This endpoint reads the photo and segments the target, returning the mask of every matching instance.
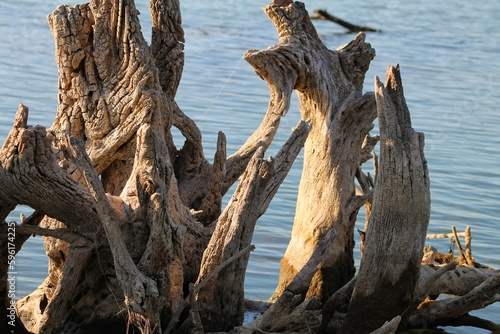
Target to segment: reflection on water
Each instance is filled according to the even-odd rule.
[[[415,129],[426,134],[426,154],[431,175],[432,209],[429,233],[448,232],[452,224],[462,231],[466,225],[472,225],[474,257],[481,262],[500,269],[500,247],[498,242],[500,182],[500,162],[499,143],[500,69],[498,61],[500,50],[500,13],[494,0],[475,2],[459,0],[451,4],[427,0],[408,3],[362,0],[355,3],[336,2],[334,7],[326,7],[330,12],[347,20],[381,29],[384,33],[368,33],[367,39],[378,52],[367,75],[365,90],[373,90],[373,77],[377,75],[383,80],[387,65],[400,64],[407,98]],[[247,49],[262,49],[276,43],[276,31],[261,9],[268,1],[254,1],[250,4],[227,0],[199,1],[181,1],[186,41],[186,64],[177,100],[182,109],[197,122],[203,133],[207,157],[213,156],[218,130],[224,131],[228,140],[228,153],[234,152],[256,128],[267,108],[268,92],[266,85],[241,58]],[[30,109],[30,123],[49,126],[54,116],[57,100],[57,76],[53,51],[53,41],[44,16],[55,8],[58,1],[3,0],[0,4],[0,95],[2,100],[0,118],[0,139],[2,143],[12,124],[18,103],[25,103]],[[279,265],[290,235],[300,171],[300,158],[265,215],[259,220],[253,240],[257,248],[252,254],[246,281],[246,292],[249,298],[265,299],[270,296],[277,281]],[[27,293],[39,284],[46,274],[46,262],[41,245],[41,238],[35,238],[20,253],[19,293]],[[318,31],[327,46],[332,49],[348,42],[355,36],[330,22],[315,21]],[[296,102],[283,122],[269,155],[275,154],[299,119]],[[139,2],[143,31],[149,32],[148,3]],[[498,321],[499,306],[490,306],[480,315]],[[331,5],[324,1],[311,0],[306,3],[309,11]],[[19,211],[11,219],[17,219]],[[358,228],[364,224],[361,218]]]

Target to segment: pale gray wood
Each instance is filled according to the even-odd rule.
[[[359,34],[351,42],[335,51],[328,49],[320,40],[303,3],[291,2],[282,6],[271,4],[263,8],[278,31],[279,43],[264,50],[249,50],[244,57],[254,68],[257,74],[266,81],[270,90],[271,104],[276,110],[276,117],[287,112],[293,90],[297,93],[300,104],[301,118],[311,122],[311,131],[304,147],[304,161],[291,240],[282,261],[279,284],[272,299],[277,299],[311,257],[315,249],[330,229],[336,229],[335,240],[324,256],[311,282],[309,295],[325,299],[351,279],[355,272],[352,250],[353,246],[354,214],[368,199],[356,198],[354,182],[356,170],[366,155],[362,153],[363,143],[376,115],[374,94],[361,92],[365,73],[374,54],[374,50],[366,43],[364,34]]]
[[[8,243],[6,216],[20,203],[36,209],[36,218],[22,219],[15,250],[32,234],[43,235],[49,264],[48,276],[37,290],[17,302],[17,315],[29,331],[47,333],[108,331],[126,333],[128,325],[143,333],[217,329],[246,333],[262,332],[303,333],[324,327],[335,307],[353,293],[345,327],[370,312],[378,323],[365,326],[361,332],[376,328],[399,313],[402,328],[409,319],[438,323],[498,300],[498,272],[487,269],[448,265],[436,271],[429,265],[420,267],[428,210],[428,177],[422,152],[423,136],[413,131],[397,71],[392,69],[384,88],[378,81],[375,94],[362,92],[363,81],[374,52],[362,33],[337,50],[328,50],[319,39],[302,2],[277,1],[264,8],[278,30],[279,43],[265,50],[250,50],[243,56],[269,85],[270,103],[261,124],[237,152],[227,157],[225,135],[219,132],[213,165],[204,156],[200,129],[175,103],[175,95],[182,72],[184,39],[178,0],[150,0],[153,23],[152,46],[144,41],[133,0],[92,1],[88,4],[58,7],[47,19],[55,40],[59,80],[58,112],[50,129],[28,125],[28,108],[20,105],[12,129],[0,152],[0,246],[4,255]],[[303,146],[305,159],[292,238],[284,258],[274,304],[254,323],[239,328],[244,305],[243,285],[253,231],[257,220],[265,211]],[[302,119],[274,158],[263,159],[264,152],[271,143],[282,119],[288,112],[292,92],[298,93]],[[363,204],[368,206],[367,247],[359,277],[353,278],[353,229],[357,211]],[[366,177],[359,166],[370,158],[379,138],[369,134],[378,107],[382,137],[381,165],[374,159],[375,176]],[[410,312],[424,297],[453,292],[463,297],[425,304],[421,311]],[[222,197],[241,176],[241,181],[232,201],[222,213]],[[176,127],[187,140],[179,150],[172,140],[171,127]],[[0,303],[10,303],[5,284],[1,284]],[[7,263],[0,263],[0,282],[6,283]],[[181,318],[188,299],[191,306],[188,319]],[[470,258],[470,238],[466,239],[465,257]],[[379,317],[378,309],[392,313]],[[355,177],[362,189],[354,187]],[[399,303],[398,309],[385,306]],[[4,319],[6,308],[0,310]]]
[[[294,130],[289,139],[283,146],[274,159],[270,158],[264,160],[264,147],[259,148],[251,160],[244,174],[229,203],[217,221],[211,240],[204,253],[199,276],[197,282],[201,281],[219,266],[240,251],[250,245],[257,220],[265,211],[286,176],[305,141],[310,130],[309,124],[301,121]],[[227,331],[241,324],[243,320],[244,298],[244,281],[249,255],[245,255],[229,267],[223,270],[200,290],[197,297],[200,315],[206,331]],[[304,295],[309,283],[307,281],[302,288]],[[309,273],[314,273],[314,267]]]
[[[381,83],[378,78],[374,79],[380,132],[380,158],[372,209],[366,233],[363,255],[356,283],[341,333],[368,333],[382,326],[387,320],[403,314],[416,303],[415,296],[415,289],[419,276],[423,250],[430,214],[430,184],[427,163],[423,152],[424,146],[424,134],[415,131],[412,127],[409,111],[405,101],[399,67],[390,66],[387,70],[385,84]],[[403,316],[402,323],[406,322]]]

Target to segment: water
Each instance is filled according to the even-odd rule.
[[[406,96],[415,129],[426,133],[426,155],[429,165],[432,187],[432,209],[429,233],[446,233],[454,225],[461,231],[470,224],[473,235],[473,254],[477,261],[500,269],[499,229],[500,225],[500,157],[499,148],[500,64],[500,14],[496,0],[476,2],[457,0],[452,3],[427,0],[404,3],[377,0],[349,2],[334,2],[312,0],[306,2],[307,9],[325,8],[333,14],[355,23],[382,29],[384,33],[367,33],[367,39],[378,52],[367,75],[365,90],[373,90],[373,77],[378,76],[384,81],[386,66],[400,63]],[[268,92],[266,85],[241,58],[247,49],[263,49],[277,42],[275,28],[260,9],[269,1],[242,2],[217,0],[207,1],[181,0],[186,41],[186,65],[177,99],[181,108],[194,119],[202,130],[207,158],[213,156],[218,130],[224,131],[228,140],[228,153],[234,152],[258,125],[267,108]],[[57,73],[54,56],[54,44],[44,17],[58,5],[59,1],[1,0],[0,5],[0,139],[1,144],[11,127],[18,104],[22,103],[30,107],[30,124],[51,125],[57,105]],[[266,214],[258,222],[254,238],[257,249],[252,254],[246,281],[247,298],[268,299],[276,285],[279,271],[279,261],[283,255],[290,235],[301,165],[301,157],[285,181]],[[41,237],[30,239],[18,256],[18,296],[25,295],[37,287],[46,275],[46,262]],[[318,32],[326,45],[332,50],[350,41],[355,35],[345,33],[344,29],[330,22],[315,21]],[[285,119],[273,145],[266,154],[274,155],[299,119],[296,102]],[[496,304],[472,313],[499,323],[500,305]],[[147,1],[138,1],[143,30],[149,39],[150,24]],[[468,328],[446,328],[451,333],[485,333],[481,330]],[[449,246],[449,241],[443,240],[437,246],[444,252]],[[25,208],[18,208],[10,217],[16,220]],[[360,218],[359,227],[364,225]]]

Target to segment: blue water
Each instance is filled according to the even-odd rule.
[[[372,0],[335,2],[311,0],[306,2],[307,9],[325,8],[333,14],[355,23],[382,29],[383,33],[367,33],[367,39],[378,52],[367,75],[365,90],[373,90],[373,78],[378,75],[383,81],[387,65],[400,63],[406,96],[415,129],[426,134],[426,155],[431,175],[432,209],[429,233],[448,233],[453,224],[460,231],[470,224],[473,236],[473,254],[477,261],[500,269],[500,151],[500,117],[500,13],[497,0],[440,2],[426,0],[403,3],[392,1]],[[267,108],[268,92],[266,85],[241,58],[247,49],[262,49],[277,43],[275,28],[260,9],[269,2],[260,0],[249,2],[215,0],[209,1],[181,0],[186,42],[186,66],[176,100],[181,108],[196,121],[203,133],[207,158],[213,156],[218,130],[224,131],[228,140],[228,153],[234,152],[256,128]],[[1,0],[0,6],[0,139],[2,143],[11,127],[18,104],[22,103],[30,107],[30,124],[51,125],[57,105],[57,73],[54,56],[54,45],[45,17],[60,1]],[[300,157],[265,215],[259,220],[253,241],[258,248],[252,254],[246,281],[246,293],[249,298],[266,299],[272,294],[279,272],[279,261],[283,255],[290,235],[301,165]],[[46,277],[46,261],[41,237],[30,239],[18,256],[17,293],[19,297],[32,291]],[[332,50],[350,41],[354,36],[335,24],[323,21],[315,21],[318,32],[326,45]],[[300,117],[296,102],[283,122],[274,144],[266,154],[274,155]],[[147,1],[138,1],[143,30],[148,39],[150,28]],[[495,304],[473,314],[499,322],[500,305]],[[449,333],[485,333],[480,330],[467,328],[446,328]],[[444,252],[450,245],[448,239],[435,244]],[[18,208],[9,219],[18,220],[19,212],[28,212],[28,208]],[[360,219],[359,228],[365,223]]]

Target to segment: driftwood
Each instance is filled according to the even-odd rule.
[[[311,15],[311,19],[315,19],[326,20],[336,23],[352,32],[381,32],[381,30],[376,29],[366,26],[356,25],[341,19],[329,13],[325,10],[315,9],[314,11],[315,15]]]
[[[500,325],[468,314],[472,310],[478,309],[500,300],[498,293],[500,286],[499,280],[500,270],[495,270],[477,263],[472,256],[471,247],[472,234],[468,225],[464,232],[458,233],[453,225],[451,233],[427,235],[427,239],[450,238],[457,244],[459,254],[456,258],[451,254],[445,256],[432,247],[426,247],[422,264],[419,283],[416,290],[416,300],[420,303],[416,311],[409,316],[409,325],[416,327],[453,326],[471,326],[493,331],[500,330]],[[465,250],[463,250],[458,237],[465,237]],[[438,295],[448,295],[447,298],[437,300]]]
[[[265,8],[266,13],[276,26],[279,38],[279,44],[262,51],[253,50],[246,53],[244,57],[255,69],[258,75],[268,82],[272,97],[280,95],[279,105],[288,105],[293,91],[297,91],[302,119],[310,120],[312,128],[304,147],[304,163],[291,239],[281,263],[279,283],[273,298],[277,299],[311,257],[316,247],[330,229],[336,229],[335,240],[318,267],[309,288],[308,297],[317,296],[324,301],[335,291],[349,281],[355,273],[353,254],[355,213],[369,198],[370,194],[355,196],[355,175],[358,168],[366,159],[366,151],[370,152],[378,140],[367,140],[376,115],[374,95],[370,93],[362,94],[364,75],[374,54],[374,50],[365,40],[365,34],[360,34],[351,42],[337,50],[328,50],[321,41],[302,3],[296,2],[284,7],[270,5]],[[276,87],[275,82],[279,82],[280,86]]]
[[[193,313],[189,315],[193,318],[196,317],[196,320],[192,319],[190,321],[186,320],[188,322],[187,327],[192,321],[193,325],[190,330],[193,331],[201,321],[199,314],[198,302],[196,296],[205,285],[213,279],[216,278],[219,273],[228,266],[232,264],[243,256],[247,256],[249,252],[254,250],[256,246],[250,245],[228,259],[213,270],[195,285],[190,283],[189,290],[189,295],[185,299],[183,304],[179,305],[176,312],[170,320],[165,332],[169,333],[174,330],[184,309],[189,305],[191,309],[190,312]]]
[[[291,166],[290,162],[294,161],[308,135],[310,128],[309,124],[301,122],[294,132],[291,138],[278,153],[275,159],[263,160],[264,149],[259,149],[250,162],[231,200],[234,203],[241,203],[236,206],[229,204],[217,221],[215,230],[203,256],[198,281],[209,275],[220,262],[224,261],[242,248],[248,247],[252,239],[254,228],[258,217],[265,212],[271,199],[277,191]],[[248,255],[241,259],[212,279],[210,283],[198,292],[197,298],[201,317],[206,330],[230,330],[243,322],[244,297],[244,277],[248,260]]]
[[[332,331],[389,333],[399,329],[461,322],[495,330],[498,325],[467,315],[470,311],[498,301],[499,273],[473,262],[468,241],[455,262],[439,265],[433,250],[421,265],[428,214],[428,179],[423,151],[423,136],[413,131],[404,98],[398,68],[389,67],[385,86],[376,80],[375,93],[363,93],[364,76],[375,53],[363,32],[338,50],[329,50],[320,40],[303,3],[277,0],[264,8],[277,29],[280,43],[265,50],[250,50],[243,56],[270,89],[270,103],[259,127],[235,153],[227,155],[225,135],[220,131],[212,163],[204,155],[200,129],[174,102],[184,62],[180,6],[178,0],[156,0],[149,2],[153,21],[151,46],[144,39],[133,0],[103,0],[75,6],[60,6],[47,18],[55,40],[59,80],[58,108],[53,124],[48,128],[28,125],[28,107],[20,106],[11,130],[0,151],[0,245],[3,259],[11,259],[31,234],[44,236],[49,265],[48,276],[38,289],[16,302],[9,295],[8,261],[0,261],[0,332],[28,333],[204,333],[208,331],[234,333],[304,333]],[[253,231],[303,146],[304,164],[291,240],[281,264],[280,279],[271,305],[262,308],[262,316],[242,326],[245,305],[243,285]],[[288,110],[293,91],[298,94],[302,119],[275,158],[263,158]],[[356,277],[353,255],[355,215],[365,204],[368,218],[361,271]],[[380,166],[376,155],[374,178],[364,174],[360,166],[370,158],[379,138],[369,134],[378,111],[382,144]],[[18,204],[29,205],[36,213],[18,223],[4,221]],[[187,139],[181,148],[175,146],[171,131],[174,126]],[[221,200],[235,182],[240,182],[225,209]],[[459,296],[436,300],[442,293]],[[395,206],[394,196],[398,196],[399,207]]]
[[[433,300],[425,301],[420,305],[418,309],[410,318],[410,324],[437,326],[445,324],[450,324],[452,320],[456,320],[455,324],[465,325],[465,320],[461,323],[457,318],[467,319],[468,312],[484,307],[495,302],[500,301],[500,297],[498,292],[500,288],[500,272],[497,272],[487,279],[462,296],[454,298],[447,298],[443,300]],[[476,318],[476,325],[481,328],[492,330],[500,330],[500,325],[489,322]]]
[[[335,239],[335,230],[330,230],[315,250],[307,264],[299,271],[292,282],[288,285],[279,297],[269,308],[263,315],[251,323],[243,327],[242,333],[251,333],[254,331],[277,332],[307,331],[311,328],[318,327],[321,321],[319,315],[320,303],[317,297],[305,299],[308,290],[319,263],[333,243]]]
[[[430,183],[426,160],[423,153],[424,141],[423,133],[416,132],[412,129],[409,111],[404,98],[399,66],[388,68],[384,86],[376,77],[375,90],[381,139],[379,169],[368,227],[363,255],[356,283],[341,333],[367,333],[381,327],[386,320],[403,314],[413,303],[413,294],[417,283],[425,238],[430,215]],[[383,302],[386,307],[379,307]],[[385,250],[381,255],[381,249]]]
[[[463,263],[469,266],[474,267],[480,267],[483,265],[476,263],[472,255],[472,251],[471,242],[472,239],[471,234],[471,230],[470,226],[467,226],[464,232],[458,233],[456,230],[455,226],[452,226],[452,233],[445,234],[441,234],[427,235],[426,239],[435,239],[444,238],[448,239],[453,240],[456,245],[459,252],[459,256],[458,258],[440,253],[431,248],[428,249],[428,257],[431,257],[430,262],[431,264],[434,258],[438,263],[447,263],[451,259],[461,264]],[[465,241],[465,249],[463,248],[461,243],[459,237],[464,237]]]
[[[389,334],[396,333],[396,332],[401,320],[401,316],[396,316],[395,318],[391,320],[384,323],[384,325],[378,329],[370,333],[373,334]]]

